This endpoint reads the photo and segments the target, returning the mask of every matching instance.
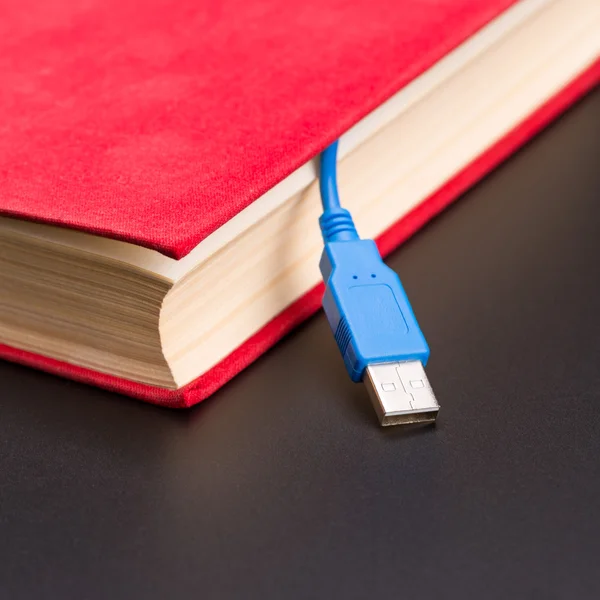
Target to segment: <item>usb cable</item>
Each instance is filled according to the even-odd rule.
[[[400,280],[396,273],[385,265],[373,240],[363,240],[359,238],[350,213],[340,206],[337,184],[336,167],[337,140],[320,155],[320,189],[323,211],[319,221],[325,247],[319,265],[326,288],[323,300],[323,307],[349,375],[354,382],[364,381],[382,425],[434,422],[440,409],[424,371],[429,355],[429,348],[421,331]]]

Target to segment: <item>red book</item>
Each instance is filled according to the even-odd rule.
[[[0,0],[0,215],[0,343],[0,356],[166,406],[187,407],[207,397],[313,312],[320,303],[317,263],[320,250],[314,157],[333,140],[341,136],[340,186],[362,235],[376,238],[384,255],[395,248],[592,87],[600,80],[600,6],[593,0],[439,0],[433,3],[416,0],[306,0],[299,4],[284,0],[149,0],[143,7],[131,0],[33,0],[18,3]]]

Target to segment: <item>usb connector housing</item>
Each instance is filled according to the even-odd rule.
[[[342,208],[324,213],[321,223],[325,244],[320,267],[326,287],[323,302],[324,309],[351,380],[365,383],[382,425],[435,422],[439,407],[423,368],[429,358],[429,349],[397,274],[384,263],[373,240],[361,240],[356,233],[349,213]]]
[[[405,424],[434,422],[439,410],[439,406],[428,380],[421,362],[417,360],[386,363],[379,363],[371,364],[366,368],[363,380],[382,426]]]

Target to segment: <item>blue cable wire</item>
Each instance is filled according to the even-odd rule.
[[[351,215],[346,209],[342,208],[340,203],[337,184],[337,155],[338,141],[336,141],[323,151],[320,157],[320,175],[319,179],[323,213],[319,220],[324,242],[357,240],[359,237],[355,228]]]
[[[337,185],[337,176],[336,171],[338,142],[337,140],[324,150],[320,156],[320,192],[324,212],[325,211],[341,208]]]

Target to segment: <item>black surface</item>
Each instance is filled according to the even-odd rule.
[[[3,598],[322,598],[599,599],[600,512],[600,92],[596,91],[391,257],[390,264],[400,272],[433,351],[428,373],[443,407],[437,427],[410,431],[378,429],[364,387],[349,383],[323,315],[314,318],[202,406],[188,413],[163,410],[7,363],[0,363],[0,468],[1,472],[0,591]]]

